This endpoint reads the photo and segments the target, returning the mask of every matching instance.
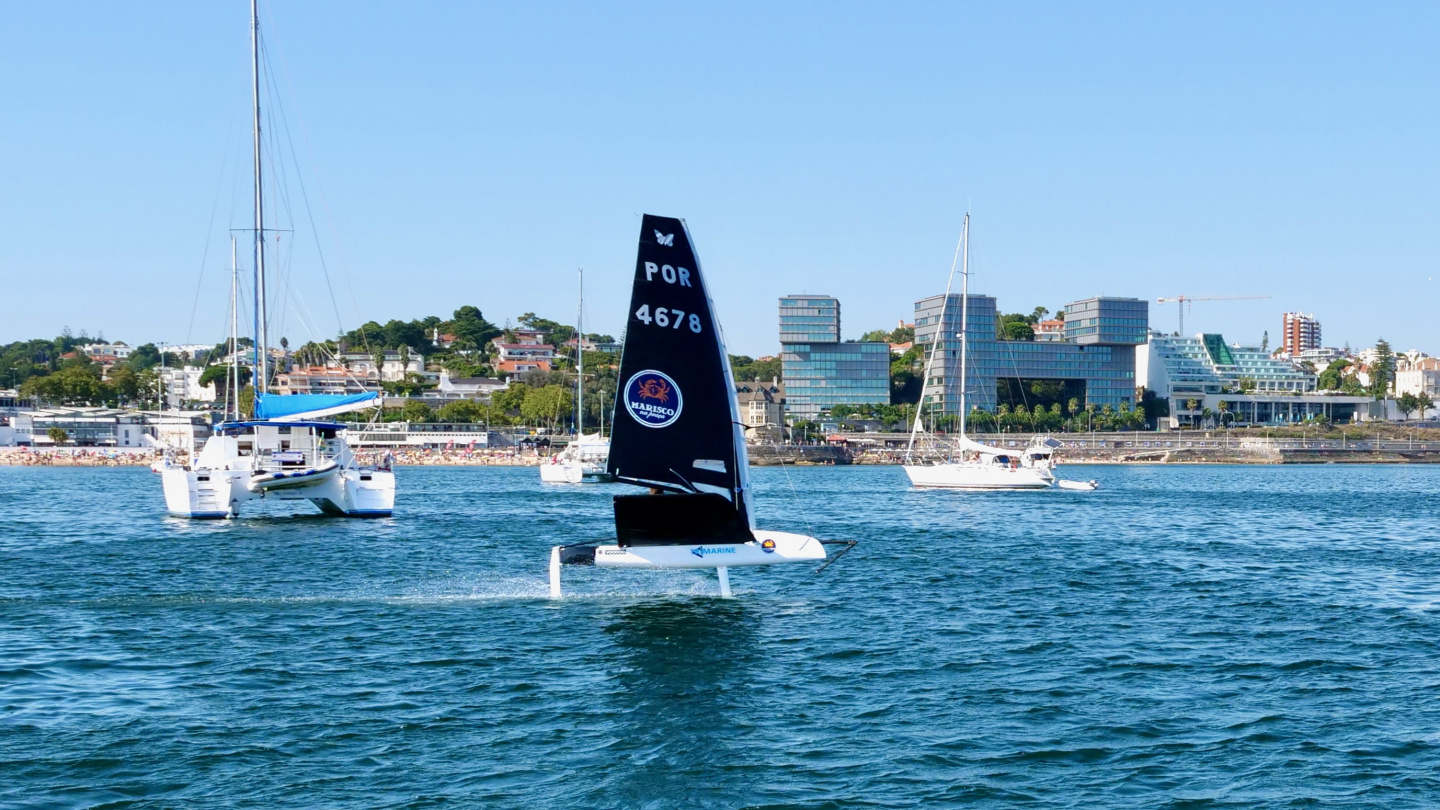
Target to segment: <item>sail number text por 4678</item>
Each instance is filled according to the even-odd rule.
[[[636,318],[647,325],[655,325],[663,328],[668,327],[678,330],[687,322],[691,331],[698,334],[702,331],[702,323],[697,314],[690,313],[687,320],[685,311],[661,307],[655,308],[652,315],[650,304],[643,304],[635,313]],[[678,284],[685,287],[691,287],[690,270],[683,267],[675,267],[667,264],[663,265],[648,261],[643,263],[647,282],[654,280],[657,273],[666,284]]]
[[[655,308],[652,315],[650,304],[643,304],[634,313],[636,318],[647,325],[655,325],[663,328],[668,327],[678,330],[688,320],[689,329],[693,332],[699,334],[702,330],[701,320],[697,314],[689,314],[687,319],[685,311],[660,307]]]

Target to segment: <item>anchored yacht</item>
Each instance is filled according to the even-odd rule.
[[[238,274],[232,240],[232,265],[230,323],[231,368],[226,380],[228,420],[218,425],[189,464],[181,465],[168,459],[158,466],[169,513],[194,518],[237,517],[244,503],[260,499],[309,500],[327,514],[360,517],[391,516],[396,485],[393,471],[361,466],[343,436],[345,425],[324,418],[369,408],[380,408],[379,393],[324,395],[277,395],[268,392],[268,323],[265,287],[265,235],[262,184],[260,113],[260,31],[257,3],[251,0],[254,138],[254,365],[256,372],[253,420],[240,418],[239,407],[241,383],[238,340]]]

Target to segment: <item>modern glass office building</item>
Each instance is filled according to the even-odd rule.
[[[1148,303],[1138,298],[1092,298],[1066,305],[1065,340],[1035,341],[1002,341],[998,339],[996,298],[971,294],[969,302],[966,400],[969,407],[992,411],[997,407],[999,381],[1007,379],[1060,381],[1083,389],[1082,403],[1119,408],[1121,403],[1135,403],[1135,346],[1145,342],[1148,332]],[[915,345],[926,346],[927,360],[938,331],[942,336],[925,388],[925,398],[944,413],[959,413],[960,386],[959,381],[962,311],[962,295],[953,294],[922,299],[915,304]]]
[[[814,419],[833,406],[844,404],[888,404],[890,395],[889,376],[890,352],[888,343],[870,342],[840,342],[840,302],[831,296],[801,295],[780,298],[779,316],[782,368],[786,389],[787,408],[793,419]]]
[[[815,295],[811,296],[788,296],[780,299],[779,319],[781,343],[840,343],[840,302],[832,296]]]

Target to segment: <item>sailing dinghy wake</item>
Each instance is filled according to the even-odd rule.
[[[748,459],[728,357],[686,225],[681,219],[644,215],[625,339],[607,470],[615,481],[646,487],[650,493],[614,496],[615,545],[578,544],[552,547],[549,572],[551,597],[561,597],[561,568],[569,563],[608,568],[716,568],[722,597],[731,595],[727,569],[735,567],[826,561],[826,545],[853,547],[854,541],[824,541],[806,535],[755,529],[748,488]]]

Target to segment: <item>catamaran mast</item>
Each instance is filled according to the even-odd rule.
[[[259,45],[260,29],[258,13],[258,0],[251,0],[252,34],[253,126],[254,218],[255,302],[255,364],[257,372],[255,387],[257,394],[265,393],[268,376],[267,369],[268,325],[267,321],[264,258],[261,140],[260,77]]]
[[[232,246],[230,309],[231,320],[230,329],[230,368],[227,376],[230,389],[227,393],[227,413],[232,411],[235,422],[240,420],[239,400],[240,382],[238,347],[238,308],[239,304],[238,287],[237,241],[232,234],[231,238]]]

